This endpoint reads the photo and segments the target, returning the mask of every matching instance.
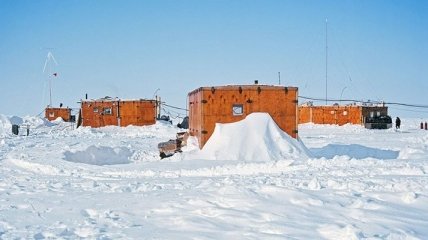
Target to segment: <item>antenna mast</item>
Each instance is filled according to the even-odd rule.
[[[278,77],[279,85],[281,85],[281,81],[280,72],[278,72]]]
[[[50,72],[48,73],[49,83],[49,107],[52,107],[52,77],[54,73]],[[43,72],[44,74],[46,70],[46,66],[47,68],[50,60],[51,60],[56,64],[54,65],[58,65],[52,53],[49,51],[46,58],[43,70]]]
[[[327,27],[328,21],[326,17],[325,23],[325,27],[326,35],[325,33],[326,39],[326,47],[325,45],[326,51],[326,57],[325,74],[325,97],[326,105],[328,105],[328,48]]]

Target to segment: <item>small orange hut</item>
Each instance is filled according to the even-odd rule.
[[[117,126],[126,126],[130,125],[141,126],[155,124],[156,120],[156,100],[150,100],[141,99],[137,100],[122,100],[115,98],[106,97],[101,99],[93,100],[81,100],[81,120],[82,126],[101,127],[112,125]]]
[[[56,108],[48,106],[45,110],[45,118],[50,121],[56,120],[59,117],[63,119],[63,121],[68,122],[72,120],[71,109],[67,107],[68,108],[61,108],[63,107]]]
[[[240,121],[252,112],[264,112],[269,113],[278,126],[284,131],[294,138],[297,138],[298,132],[297,128],[298,124],[298,99],[298,88],[294,87],[274,86],[253,84],[255,85],[235,85],[211,87],[202,87],[193,91],[188,94],[189,111],[189,131],[192,136],[196,136],[199,142],[199,147],[202,148],[213,133],[216,123],[228,123]]]
[[[299,106],[299,123],[307,123],[311,122],[317,124],[337,124],[335,125],[353,124],[362,125],[368,128],[373,128],[372,124],[368,125],[368,123],[375,123],[381,121],[380,123],[389,123],[388,108],[382,104],[376,105],[358,105],[354,104],[348,105],[337,105],[315,106],[310,103]],[[388,125],[384,128],[388,128],[391,126]]]

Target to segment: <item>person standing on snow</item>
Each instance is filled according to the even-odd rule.
[[[395,122],[396,128],[396,129],[400,129],[401,121],[399,117],[397,117]]]

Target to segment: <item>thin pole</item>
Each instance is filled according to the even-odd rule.
[[[50,102],[49,106],[52,107],[52,89],[51,85],[52,83],[52,79],[50,75],[49,77],[49,90]]]
[[[326,17],[325,27],[326,35],[326,62],[325,69],[325,97],[326,105],[328,105],[328,36],[327,27],[328,21]]]
[[[280,72],[278,72],[279,85],[281,85],[281,81]]]

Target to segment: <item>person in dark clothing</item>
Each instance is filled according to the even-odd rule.
[[[400,129],[401,121],[399,117],[397,117],[395,122],[396,128],[396,129]]]

